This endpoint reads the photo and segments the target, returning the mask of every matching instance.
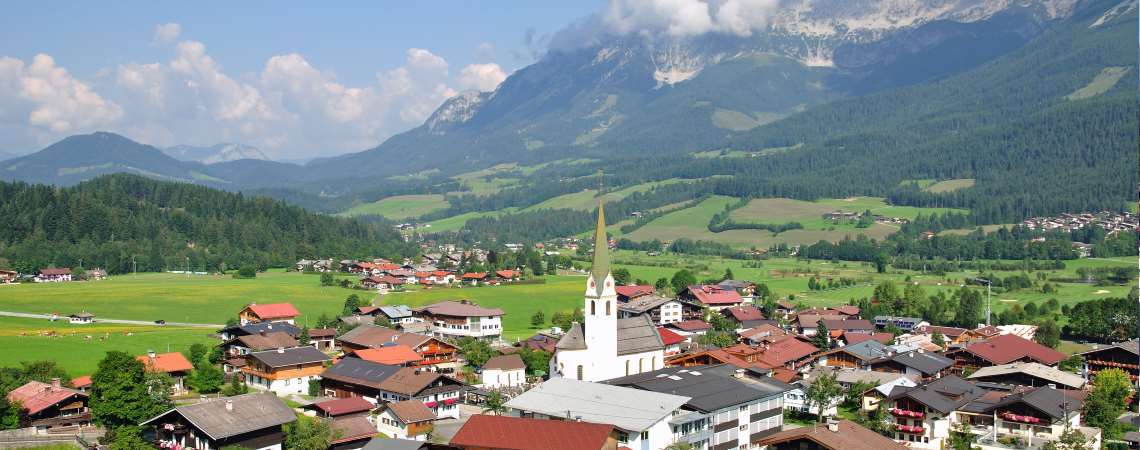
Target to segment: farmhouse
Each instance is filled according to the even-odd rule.
[[[744,304],[744,300],[736,290],[732,289],[725,289],[715,285],[698,285],[696,286],[690,286],[687,290],[680,293],[680,297],[696,301],[705,307],[714,310],[720,310]]]
[[[251,303],[244,308],[239,312],[240,325],[247,325],[252,323],[269,322],[281,322],[293,324],[296,317],[300,315],[299,311],[290,303],[262,304]]]
[[[365,324],[357,327],[338,338],[340,346],[344,352],[350,354],[356,351],[368,349],[377,349],[392,345],[406,346],[412,349],[420,358],[412,364],[419,366],[430,366],[439,371],[449,372],[458,367],[458,348],[436,337],[413,333],[399,332],[388,328]]]
[[[499,340],[502,333],[501,317],[505,314],[501,309],[493,308],[483,308],[467,300],[446,301],[414,309],[412,315],[430,324],[433,336],[456,339],[466,337],[484,340]]]
[[[982,367],[1001,365],[1019,361],[1028,362],[1037,362],[1047,366],[1054,366],[1067,356],[1062,353],[1039,344],[1014,335],[1000,335],[983,342],[976,343],[962,349],[948,352],[947,356],[955,359],[955,370],[967,370],[972,371]]]
[[[435,413],[418,400],[407,400],[403,401],[387,403],[379,407],[376,422],[377,430],[392,438],[420,441],[426,441],[428,432],[432,430],[432,425],[436,418]]]
[[[283,331],[296,339],[301,333],[301,329],[290,323],[286,322],[260,322],[243,325],[239,325],[223,328],[219,333],[222,340],[227,341],[243,335],[248,335],[259,334],[263,332],[268,332]]]
[[[69,282],[73,280],[72,272],[70,268],[47,268],[38,270],[38,274],[35,278],[35,282]]]
[[[318,402],[305,406],[305,409],[313,411],[320,417],[331,418],[359,416],[368,416],[369,412],[374,408],[374,405],[360,397],[346,397]]]
[[[1137,363],[1140,352],[1140,341],[1134,340],[1122,342],[1109,346],[1095,349],[1080,354],[1083,360],[1081,375],[1087,380],[1093,379],[1098,371],[1110,368],[1116,368],[1126,371],[1134,382],[1140,377],[1140,367]]]
[[[356,350],[346,357],[354,357],[381,364],[404,366],[413,366],[424,358],[417,353],[409,346],[397,344],[383,346],[379,348],[371,348]]]
[[[137,356],[136,360],[143,362],[148,372],[155,373],[165,373],[170,376],[173,382],[172,388],[176,392],[182,392],[185,388],[184,380],[190,373],[193,369],[193,365],[179,352],[173,352],[160,354],[150,351],[145,355]]]
[[[156,446],[160,448],[190,448],[217,449],[229,446],[258,450],[283,450],[285,438],[283,425],[296,421],[295,412],[273,394],[253,393],[177,407],[148,420],[141,425],[155,428]]]
[[[870,367],[873,371],[902,374],[915,379],[928,379],[938,378],[947,373],[954,366],[954,361],[941,355],[921,350],[893,354],[871,362]]]
[[[1080,376],[1034,362],[1016,362],[1008,364],[981,368],[967,377],[970,381],[975,381],[1017,385],[1034,387],[1049,386],[1054,386],[1064,389],[1082,389],[1085,385],[1085,380]]]
[[[619,319],[632,318],[647,315],[654,324],[667,324],[687,320],[700,319],[704,316],[700,305],[687,301],[658,296],[654,294],[640,296],[625,302],[618,301],[617,306]]]
[[[797,450],[804,449],[827,450],[902,450],[906,447],[848,420],[830,421],[825,425],[816,425],[797,428],[776,433],[757,442],[758,445],[774,450]]]
[[[95,315],[91,313],[85,311],[79,313],[68,315],[69,323],[74,324],[89,324],[94,322]]]
[[[219,345],[223,350],[224,355],[228,357],[235,357],[248,355],[249,353],[280,348],[286,348],[297,347],[299,344],[297,340],[284,331],[264,332],[256,334],[240,336],[225,342]]]
[[[84,427],[91,424],[91,415],[88,408],[88,395],[80,391],[62,386],[59,378],[53,378],[50,384],[35,381],[31,381],[9,392],[7,401],[20,405],[19,423],[20,427],[33,427],[39,434],[65,427]]]
[[[352,397],[361,397],[376,404],[414,399],[420,401],[439,417],[447,417],[458,418],[459,413],[456,405],[463,383],[445,375],[421,369],[380,364],[356,358],[344,358],[325,371],[322,376],[321,383],[322,392],[326,395],[339,398]]]
[[[313,380],[319,380],[324,368],[323,364],[332,358],[310,346],[289,348],[279,348],[274,350],[250,353],[246,359],[246,365],[241,368],[247,385],[259,389],[271,391],[280,395],[295,394],[304,394],[308,392],[308,383]]]
[[[13,283],[19,278],[19,274],[17,271],[4,269],[0,269],[0,283]]]
[[[760,308],[752,305],[743,305],[724,309],[720,311],[724,316],[736,324],[736,329],[745,329],[754,327],[765,324],[776,325],[775,321],[767,320]]]

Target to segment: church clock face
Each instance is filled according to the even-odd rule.
[[[594,280],[590,280],[589,285],[590,288],[594,288],[595,286],[595,282]]]

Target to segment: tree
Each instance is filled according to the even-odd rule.
[[[199,393],[205,394],[219,392],[224,382],[224,374],[221,369],[204,361],[196,366],[194,370],[187,379],[187,383],[190,388]]]
[[[222,390],[222,395],[229,397],[246,394],[249,390],[249,387],[240,381],[241,375],[236,373],[231,376],[230,384],[229,382]]]
[[[113,430],[112,436],[110,436],[110,450],[148,450],[154,448],[142,438],[141,430],[136,426],[123,426]]]
[[[693,448],[691,444],[687,442],[679,441],[670,444],[666,446],[663,450],[692,450]]]
[[[231,318],[228,318],[225,324],[225,328],[235,327],[239,325],[240,323],[237,318],[233,317],[229,317]]]
[[[465,337],[458,340],[456,343],[460,353],[469,364],[476,367],[481,367],[489,359],[494,356],[496,352],[490,346],[486,341],[476,339],[468,337]]]
[[[545,322],[545,316],[542,310],[535,312],[531,317],[531,323],[532,327],[537,328],[541,327]]]
[[[875,255],[872,260],[876,268],[877,273],[885,273],[889,261],[888,257],[886,253],[880,252]]]
[[[821,350],[831,349],[829,331],[822,318],[817,321],[817,328],[816,333],[812,338],[812,344],[819,348]]]
[[[298,416],[296,421],[285,425],[286,438],[285,447],[294,450],[327,450],[335,437],[334,433],[329,423],[323,419]]]
[[[309,379],[307,386],[307,392],[309,396],[315,397],[320,394],[321,385],[319,380]]]
[[[961,420],[954,428],[949,435],[947,442],[947,448],[954,450],[970,450],[976,448],[973,445],[977,438],[970,430],[966,422]]]
[[[552,354],[545,351],[524,347],[517,352],[524,362],[528,374],[535,376],[541,376],[546,374],[549,368],[549,364]]]
[[[900,315],[907,305],[905,303],[906,299],[899,292],[897,285],[891,280],[885,280],[876,286],[873,292],[873,297],[879,304],[888,307],[892,315]]]
[[[878,384],[868,381],[856,381],[848,386],[845,392],[843,403],[847,405],[861,410],[861,406],[863,397],[863,393],[875,388]]]
[[[184,354],[189,361],[196,366],[198,364],[203,360],[209,350],[207,346],[201,343],[193,343]]]
[[[670,281],[670,284],[675,294],[679,294],[685,291],[689,286],[697,283],[696,277],[691,272],[686,269],[682,269],[674,273]]]
[[[1045,320],[1038,323],[1038,328],[1034,336],[1034,341],[1042,345],[1052,348],[1056,348],[1060,343],[1060,327],[1052,320]]]
[[[665,278],[658,278],[654,285],[656,291],[662,291],[670,286],[669,281]]]
[[[828,410],[842,400],[843,392],[842,388],[836,380],[835,374],[829,373],[830,374],[821,375],[812,382],[806,393],[806,398],[809,411],[813,405],[818,408],[817,420],[822,422]]]
[[[941,333],[937,332],[933,332],[931,335],[931,342],[936,345],[942,348],[945,348],[945,338]]]
[[[731,268],[729,267],[730,268],[726,268],[724,274],[721,281],[735,279],[734,274]]]
[[[958,305],[955,311],[954,321],[957,326],[965,328],[973,328],[977,326],[982,319],[983,303],[981,293],[966,286],[963,286],[954,293],[953,297]]]
[[[0,430],[5,430],[18,428],[20,424],[20,416],[22,408],[18,402],[11,402],[4,396],[0,396]]]
[[[1106,433],[1105,438],[1114,438],[1117,436],[1110,436],[1110,430],[1117,431],[1116,420],[1127,408],[1127,402],[1132,394],[1132,386],[1127,373],[1120,369],[1106,369],[1098,372],[1093,381],[1093,388],[1085,400],[1083,411],[1083,419],[1089,426],[1101,428]]]
[[[335,278],[330,272],[325,272],[320,275],[320,286],[335,286]]]
[[[237,272],[233,274],[233,278],[242,279],[251,279],[256,277],[257,272],[256,267],[249,265],[244,265],[239,268]]]
[[[309,326],[304,326],[301,331],[297,339],[299,344],[303,346],[308,346],[311,342],[311,337],[309,331]]]
[[[356,294],[350,294],[346,299],[342,311],[342,316],[350,316],[356,314],[359,307],[361,305],[359,296]]]
[[[1066,371],[1072,373],[1078,373],[1082,368],[1084,361],[1082,356],[1078,354],[1075,354],[1061,361],[1058,366],[1060,370]]]
[[[718,330],[711,330],[698,337],[698,343],[706,345],[711,345],[722,348],[730,346],[737,343],[736,335],[728,331]]]
[[[712,329],[718,331],[734,331],[738,325],[730,319],[724,314],[718,311],[706,311],[705,314],[709,319],[709,323]]]
[[[617,268],[611,272],[614,279],[615,285],[620,286],[629,284],[632,276],[628,269],[624,268]]]
[[[506,401],[500,392],[496,391],[493,391],[487,396],[482,413],[490,413],[496,415],[500,415],[506,411]]]
[[[148,379],[144,364],[133,357],[121,351],[111,351],[99,362],[97,371],[92,375],[92,385],[89,404],[94,421],[109,429],[116,429],[123,426],[134,426],[172,407],[170,400],[164,396],[165,392],[156,392],[154,396],[150,391],[152,379]]]

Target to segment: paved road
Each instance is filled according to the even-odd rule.
[[[96,322],[105,323],[151,326],[160,326],[151,321],[130,320],[116,319],[96,318]],[[221,324],[206,324],[178,322],[167,322],[165,326],[202,328],[219,329],[225,326]],[[51,315],[45,314],[21,313],[20,312],[0,311],[0,316],[41,319],[49,319]],[[66,320],[66,317],[61,317],[61,320]]]

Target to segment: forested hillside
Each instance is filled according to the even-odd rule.
[[[0,256],[25,273],[46,266],[77,267],[81,258],[85,267],[102,267],[113,273],[131,272],[133,257],[139,271],[183,269],[189,257],[190,270],[207,271],[251,265],[283,267],[301,258],[332,257],[395,257],[412,253],[400,236],[389,227],[317,214],[266,197],[250,197],[189,184],[157,181],[134,175],[121,174],[105,176],[67,188],[19,183],[0,183]]]

